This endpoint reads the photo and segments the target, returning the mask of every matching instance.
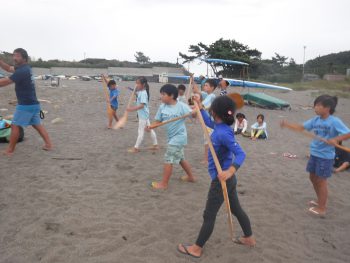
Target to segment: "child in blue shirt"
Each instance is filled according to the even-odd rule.
[[[327,178],[331,177],[335,154],[335,150],[333,145],[328,144],[324,141],[314,139],[310,145],[310,153],[311,155],[306,168],[307,172],[309,172],[311,181],[315,190],[317,197],[317,201],[311,201],[308,203],[312,206],[308,211],[313,214],[324,217],[326,213],[326,207],[328,196]],[[314,132],[316,136],[320,137],[327,140],[343,134],[346,134],[350,132],[349,128],[338,118],[333,116],[337,103],[337,97],[333,97],[328,95],[321,95],[314,100],[314,109],[317,116],[307,121],[302,125],[289,123],[285,121],[281,121],[281,127],[285,127],[299,131],[305,130]]]
[[[127,108],[127,112],[137,111],[139,123],[138,130],[138,136],[134,147],[128,150],[128,152],[133,153],[137,153],[140,151],[139,148],[143,140],[144,136],[145,128],[150,125],[149,114],[149,86],[146,77],[139,77],[136,81],[137,98],[136,102],[136,106],[134,106]],[[156,134],[154,130],[150,130],[150,134],[153,144],[152,149],[157,150],[158,146]]]
[[[188,246],[179,243],[177,250],[181,253],[197,258],[201,257],[203,248],[205,244],[210,237],[213,231],[217,214],[224,201],[220,180],[226,182],[231,211],[237,218],[245,236],[236,239],[236,243],[248,246],[254,246],[256,242],[252,232],[249,218],[241,207],[239,202],[236,187],[237,183],[236,172],[243,163],[246,156],[240,145],[236,142],[233,131],[230,126],[234,123],[235,104],[228,96],[220,96],[214,100],[210,109],[214,122],[209,116],[207,112],[201,107],[201,113],[207,126],[213,129],[211,136],[212,143],[223,171],[219,175],[217,170],[211,153],[209,151],[209,158],[208,171],[212,181],[210,187],[207,199],[206,207],[203,216],[204,221],[195,244]],[[198,97],[193,98],[200,104]]]
[[[161,182],[152,182],[151,186],[155,189],[167,189],[172,172],[173,164],[180,164],[186,173],[187,175],[181,177],[181,180],[189,182],[194,182],[195,180],[191,170],[190,164],[185,160],[184,153],[184,147],[187,143],[187,132],[185,124],[185,118],[177,121],[165,125],[167,133],[167,148],[164,159],[163,178]],[[178,94],[178,90],[174,85],[166,84],[160,89],[162,105],[159,108],[155,117],[156,122],[162,122],[191,113],[191,110],[189,106],[177,100]]]
[[[118,108],[118,101],[119,91],[117,88],[117,86],[115,80],[110,80],[107,85],[109,89],[110,107],[112,111],[112,112],[109,116],[109,121],[108,128],[111,129],[112,127],[113,117],[117,123],[119,119],[118,118],[116,112]]]

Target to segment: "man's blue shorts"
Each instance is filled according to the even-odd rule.
[[[39,125],[41,124],[40,113],[41,107],[40,109],[40,104],[35,104],[37,105],[17,105],[16,108],[13,119],[12,120],[12,124],[19,126],[25,127],[31,125]]]
[[[332,159],[326,159],[318,157],[311,155],[309,160],[307,164],[307,169],[306,167],[307,172],[312,173],[322,178],[326,179],[332,176],[333,166],[334,160]]]

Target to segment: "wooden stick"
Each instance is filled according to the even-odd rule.
[[[113,127],[113,129],[119,129],[124,127],[127,121],[128,117],[128,113],[127,108],[129,108],[134,97],[134,95],[136,91],[136,87],[135,87],[131,95],[127,105],[125,111],[123,115],[119,120]]]
[[[284,126],[294,131],[299,132],[304,135],[310,138],[318,140],[328,144],[345,151],[350,153],[350,148],[337,144],[334,145],[329,143],[330,142],[326,139],[306,130],[299,130],[291,128],[292,127]]]
[[[195,101],[194,101],[198,117],[201,124],[202,128],[203,131],[209,146],[210,151],[214,160],[215,165],[218,173],[222,173],[222,169],[219,161],[212,143],[206,126],[202,116],[197,102]],[[226,182],[220,180],[221,185],[225,204],[228,217],[228,219],[230,231],[231,240],[233,240],[234,236],[234,229],[232,217],[231,212],[230,204],[228,196]]]
[[[52,157],[52,159],[57,160],[84,160],[81,158],[72,158],[68,157],[70,158],[60,157]]]
[[[108,84],[107,78],[102,74],[101,76],[102,78],[103,89],[105,94],[105,97],[107,105],[107,116],[110,117],[112,116],[112,111],[113,113],[110,103],[110,96],[109,96],[107,84]]]
[[[150,129],[154,129],[160,127],[169,123],[177,121],[191,116],[193,114],[191,113],[187,114],[186,114],[182,116],[171,119],[163,122],[159,122],[153,123],[149,126],[147,127]]]
[[[192,92],[193,78],[192,79],[193,75],[191,75],[189,85],[188,90],[186,90],[186,92],[185,96],[187,103],[190,97]]]

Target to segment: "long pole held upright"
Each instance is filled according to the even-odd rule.
[[[222,169],[219,161],[212,143],[207,129],[204,121],[199,108],[198,103],[194,101],[196,109],[197,114],[202,127],[203,131],[208,143],[210,151],[214,160],[215,165],[218,173],[222,173]],[[233,240],[234,236],[234,230],[233,221],[231,213],[230,203],[229,201],[226,183],[225,181],[220,181],[221,183],[223,195],[227,213],[230,231],[231,240]]]
[[[128,113],[127,108],[130,107],[131,104],[135,94],[136,88],[137,87],[135,87],[132,92],[131,96],[130,97],[124,113],[122,117],[119,120],[113,127],[113,129],[119,129],[124,127],[127,121],[128,117]]]
[[[188,88],[186,91],[185,97],[186,99],[186,101],[188,101],[190,97],[192,92],[193,80],[193,75],[191,75],[190,78],[190,80]]]
[[[112,114],[112,111],[110,103],[110,97],[108,91],[107,83],[108,83],[107,79],[104,75],[100,75],[102,76],[103,89],[105,94],[105,97],[107,105],[107,114],[109,118]]]

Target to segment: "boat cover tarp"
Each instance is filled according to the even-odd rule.
[[[271,109],[284,109],[289,108],[290,110],[290,105],[289,103],[285,101],[271,96],[264,93],[256,92],[252,93],[248,93],[243,95],[243,99],[248,102],[248,104]]]

